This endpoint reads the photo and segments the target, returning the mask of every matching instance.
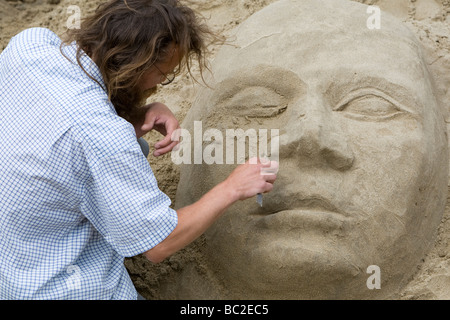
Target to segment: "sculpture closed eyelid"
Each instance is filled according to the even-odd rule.
[[[266,87],[248,87],[235,94],[224,103],[224,106],[235,115],[240,116],[244,116],[258,118],[258,117],[267,118],[276,116],[284,112],[287,108],[287,104],[282,96],[274,90]]]
[[[342,112],[346,115],[359,120],[367,120],[382,121],[391,119],[401,114],[412,113],[406,108],[392,98],[380,91],[372,89],[363,89],[353,92],[338,104],[334,111]]]
[[[370,119],[375,118],[381,120],[386,120],[391,118],[403,112],[390,102],[382,98],[374,96],[364,96],[353,100],[344,105],[340,110],[354,116],[361,116],[366,119]]]

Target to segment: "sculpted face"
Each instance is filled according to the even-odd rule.
[[[383,13],[381,30],[368,30],[366,6],[348,1],[281,1],[267,7],[242,24],[236,34],[236,47],[228,46],[221,50],[213,64],[214,88],[201,90],[184,123],[184,127],[192,130],[193,121],[202,121],[203,128],[230,129],[279,129],[279,169],[273,192],[264,195],[262,208],[252,199],[236,203],[206,234],[205,258],[211,271],[232,298],[309,299],[384,298],[393,294],[413,272],[432,242],[444,209],[447,190],[447,146],[444,122],[433,93],[433,87],[417,41],[399,22]],[[181,169],[181,180],[177,196],[177,208],[190,203],[228,176],[236,165],[184,165]],[[367,286],[368,268],[374,265],[380,268],[381,289],[370,290]]]

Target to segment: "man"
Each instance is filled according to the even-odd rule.
[[[0,168],[2,175],[0,186],[0,299],[136,299],[137,293],[123,264],[123,258],[143,253],[151,262],[159,262],[197,238],[233,203],[271,190],[276,175],[261,175],[261,169],[269,164],[242,164],[231,175],[196,202],[176,211],[170,208],[170,199],[158,189],[156,180],[137,140],[150,130],[156,129],[166,137],[155,145],[155,156],[170,152],[175,145],[171,140],[172,133],[179,127],[176,119],[165,104],[155,103],[140,108],[142,101],[161,84],[169,84],[179,66],[189,68],[193,56],[203,65],[207,29],[198,22],[193,11],[174,0],[114,0],[100,6],[93,16],[85,20],[79,30],[74,30],[64,44],[51,30],[40,28],[28,29],[15,36],[0,56]]]

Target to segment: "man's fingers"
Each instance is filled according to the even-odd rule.
[[[159,156],[171,151],[178,143],[179,142],[175,141],[171,143],[168,146],[164,147],[156,148],[158,149],[153,152],[154,157],[155,156]]]
[[[266,183],[265,188],[263,192],[263,193],[267,193],[271,191],[272,191],[273,187],[274,187],[273,184],[274,183]]]
[[[265,174],[264,176],[264,180],[269,183],[272,184],[276,181],[277,177],[277,175],[275,174]]]
[[[155,144],[155,148],[158,149],[164,148],[168,146],[169,144],[173,143],[170,135],[166,135],[163,139],[159,141]]]
[[[252,164],[260,164],[264,166],[269,166],[271,161],[269,158],[265,157],[251,157],[247,162],[247,163]]]
[[[180,128],[177,124],[172,125],[174,126],[168,126],[166,129],[167,133],[161,141],[160,141],[155,144],[155,148],[162,148],[167,146],[173,143],[177,144],[180,138]]]
[[[277,173],[279,169],[279,163],[276,161],[269,161],[266,163],[262,164],[261,170],[261,174],[266,175],[272,175]]]

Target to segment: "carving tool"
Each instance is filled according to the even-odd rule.
[[[259,207],[262,207],[262,203],[263,197],[262,193],[258,193],[257,196],[257,201],[256,199],[257,203],[261,206]]]

